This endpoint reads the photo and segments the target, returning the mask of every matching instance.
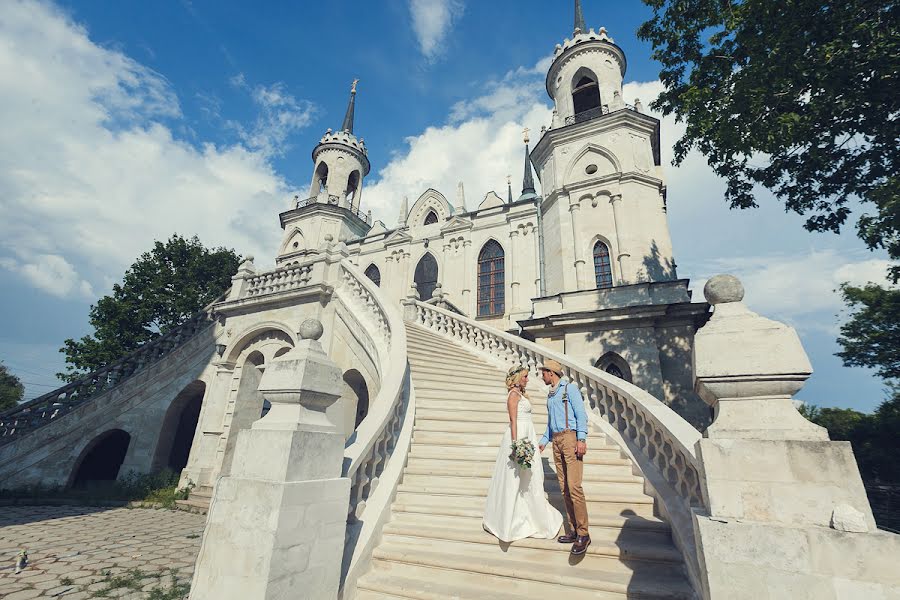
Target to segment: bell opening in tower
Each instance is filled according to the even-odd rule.
[[[574,113],[577,116],[595,110],[599,110],[601,105],[598,82],[589,75],[584,74],[577,80],[572,93]]]

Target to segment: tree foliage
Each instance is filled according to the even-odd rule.
[[[222,294],[229,286],[240,260],[233,250],[222,248],[206,249],[196,236],[187,239],[176,234],[164,243],[156,240],[152,250],[142,254],[126,272],[122,284],[115,284],[111,295],[103,296],[90,310],[90,323],[95,332],[78,340],[67,339],[60,351],[66,355],[67,373],[57,374],[60,378],[71,381],[83,374],[100,368],[115,361],[184,322]]]
[[[844,284],[841,289],[845,303],[851,308],[850,318],[841,328],[841,335],[837,341],[844,349],[836,355],[843,359],[845,365],[876,368],[879,376],[888,379],[900,379],[900,290],[886,288],[873,284],[869,284],[863,287],[856,287]]]
[[[734,208],[756,207],[752,189],[759,184],[771,190],[789,209],[808,217],[805,226],[812,231],[839,231],[848,217],[853,199],[860,199],[868,212],[858,220],[858,234],[870,248],[886,248],[892,258],[900,258],[900,96],[897,92],[900,73],[900,3],[892,0],[644,0],[654,11],[654,17],[639,28],[638,36],[653,43],[654,57],[662,63],[661,79],[666,89],[652,106],[686,123],[686,134],[675,144],[675,163],[682,162],[691,148],[698,147],[716,173],[727,181],[726,199]],[[892,270],[895,282],[900,275],[900,265]]]
[[[850,441],[863,479],[867,482],[900,483],[900,463],[896,460],[900,452],[900,389],[894,387],[888,399],[881,403],[873,414],[866,414],[851,409],[831,408],[820,408],[814,405],[803,405],[800,411],[807,419],[827,429],[832,440],[841,440]]]
[[[0,362],[0,412],[4,411],[15,406],[21,401],[24,395],[24,387],[19,378],[10,372],[6,366]]]

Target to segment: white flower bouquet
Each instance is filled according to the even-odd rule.
[[[519,439],[512,442],[510,458],[516,462],[522,469],[530,469],[532,465],[532,461],[534,457],[535,451],[534,445],[530,439]]]

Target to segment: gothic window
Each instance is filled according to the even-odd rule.
[[[426,253],[420,260],[417,265],[414,274],[414,282],[416,283],[419,296],[422,301],[427,301],[431,298],[438,280],[438,267],[437,262],[431,253]]]
[[[324,162],[320,162],[316,169],[314,180],[314,185],[311,196],[316,196],[321,190],[327,191],[328,165]]]
[[[354,170],[350,175],[348,179],[347,188],[345,192],[345,197],[347,204],[352,206],[353,202],[357,198],[360,179],[360,175],[359,171]]]
[[[504,299],[505,293],[504,252],[500,244],[493,240],[489,240],[482,248],[478,258],[478,289],[477,312],[478,317],[486,316],[501,315],[505,313],[505,304]]]
[[[366,277],[367,277],[376,284],[376,286],[380,287],[381,281],[380,271],[376,265],[372,264],[366,268],[364,273]]]
[[[597,288],[610,288],[613,284],[609,250],[605,243],[601,241],[597,241],[593,249],[594,268]]]
[[[621,356],[614,352],[607,352],[594,364],[597,368],[630,383],[632,382],[631,370],[627,362]]]
[[[621,369],[615,364],[611,364],[606,367],[606,372],[617,377],[621,379],[625,379],[624,375]]]
[[[426,216],[424,221],[424,225],[434,224],[438,222],[438,216],[434,210],[430,210]]]
[[[578,115],[590,111],[599,111],[600,105],[600,99],[599,88],[596,79],[592,75],[585,73],[575,82],[572,92],[574,111],[577,120]],[[584,115],[589,118],[593,116]]]

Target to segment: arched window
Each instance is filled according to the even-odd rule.
[[[417,265],[414,274],[414,279],[420,299],[424,301],[431,299],[438,280],[438,267],[436,259],[430,253],[426,253],[420,260]]]
[[[597,241],[593,249],[594,268],[597,288],[603,289],[613,287],[612,274],[609,249],[603,241]]]
[[[505,301],[504,252],[500,244],[494,240],[490,240],[482,247],[478,260],[478,289],[477,316],[503,315],[505,311]]]
[[[426,216],[423,224],[426,225],[434,224],[438,222],[438,216],[434,210],[430,210]]]
[[[621,356],[614,352],[608,352],[595,362],[595,367],[632,384],[632,377],[631,370],[627,362]]]
[[[359,171],[354,170],[350,175],[348,179],[347,188],[345,192],[345,198],[348,205],[352,205],[358,194],[358,190],[360,181],[360,175]]]
[[[366,277],[367,277],[372,281],[378,286],[380,287],[381,279],[380,272],[377,266],[371,263],[366,269],[364,273]]]
[[[600,100],[599,88],[596,79],[589,74],[586,73],[581,75],[576,74],[577,81],[574,83],[572,93],[574,112],[577,120],[578,115],[592,111],[596,111],[598,115],[601,103]],[[592,118],[593,112],[589,115],[583,115],[588,118]]]
[[[610,364],[605,368],[606,372],[617,377],[621,379],[625,379],[624,375],[621,369],[615,364]]]
[[[321,162],[317,167],[315,173],[313,189],[311,191],[311,196],[316,196],[323,190],[327,192],[328,166],[325,162]]]

